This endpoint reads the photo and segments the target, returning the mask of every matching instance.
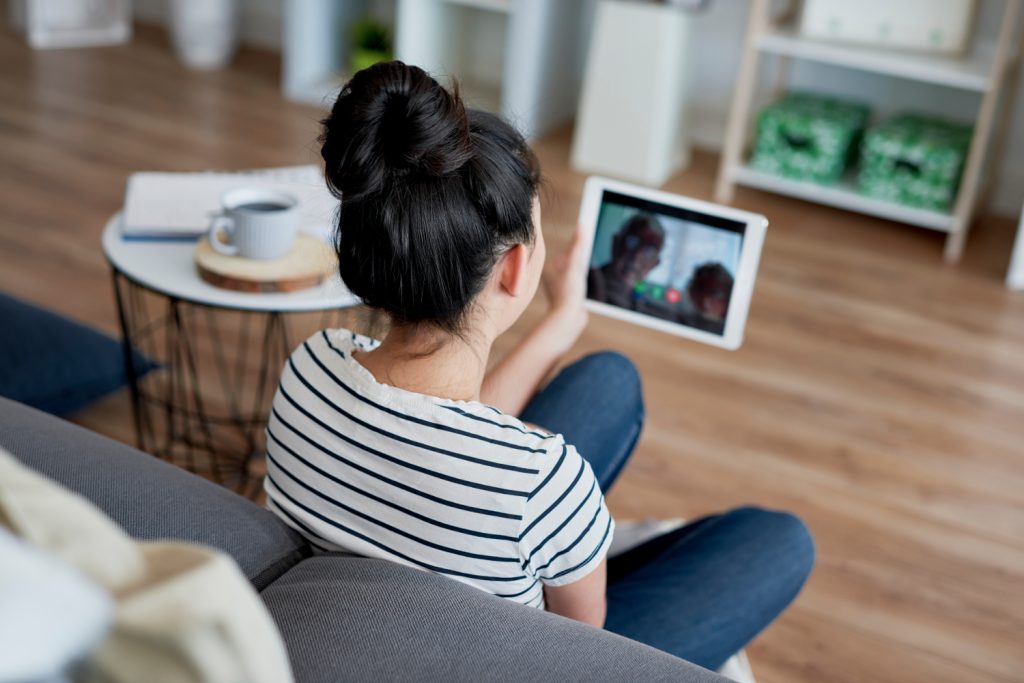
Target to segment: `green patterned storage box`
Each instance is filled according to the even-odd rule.
[[[872,127],[865,135],[861,148],[861,163],[858,181],[859,191],[867,196],[925,209],[948,212],[954,202],[962,169],[971,139],[971,128],[964,125],[913,114],[903,114]]]
[[[804,93],[794,92],[762,110],[758,116],[756,140],[750,164],[755,170],[805,181],[827,184],[837,182],[852,161],[871,110],[864,104]]]

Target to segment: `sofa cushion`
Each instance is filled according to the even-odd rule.
[[[205,544],[222,550],[232,556],[255,587],[260,590],[309,553],[308,545],[270,512],[223,488],[135,449],[10,400],[0,398],[0,444],[28,466],[89,499],[133,536],[140,539],[179,539]]]
[[[284,637],[297,683],[323,683],[341,681],[493,681],[497,680],[606,681],[658,681],[709,682],[726,680],[708,671],[634,641],[539,610],[519,605],[432,573],[420,571],[386,561],[343,554],[329,554],[303,560],[263,591],[262,596]]]
[[[0,337],[0,395],[57,415],[68,415],[99,397],[123,386],[126,382],[122,343],[94,329],[0,293],[0,315],[5,331]],[[140,376],[155,367],[154,363],[136,353],[133,361]]]

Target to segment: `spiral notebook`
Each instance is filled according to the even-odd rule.
[[[293,194],[300,202],[300,230],[327,238],[339,203],[328,191],[319,168],[315,164],[234,172],[211,171],[187,173],[157,172],[136,172],[127,181],[121,232],[125,239],[172,239],[193,240],[206,233],[212,218],[219,211],[223,194],[233,188],[258,186],[271,187]]]

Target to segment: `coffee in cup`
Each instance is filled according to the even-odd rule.
[[[288,253],[296,237],[298,226],[298,200],[288,193],[268,188],[237,188],[223,194],[221,211],[212,221],[209,232],[209,239],[214,249],[222,254],[254,259],[268,260],[282,257]]]

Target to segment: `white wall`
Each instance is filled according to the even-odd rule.
[[[745,30],[748,3],[742,0],[711,0],[710,7],[698,14],[691,68],[691,117],[693,142],[696,146],[711,149],[720,147]],[[823,65],[795,63],[791,71],[791,82],[794,86],[871,101],[882,116],[904,108],[939,113],[952,118],[972,120],[979,96],[953,89],[909,82]],[[1020,83],[1012,112],[1013,119],[1003,165],[996,174],[993,208],[999,212],[1016,216],[1024,193],[1024,71],[1022,67],[1015,76]],[[241,34],[244,41],[270,48],[280,48],[280,19],[282,2],[300,2],[304,0],[242,0]],[[475,52],[488,45],[500,45],[504,42],[503,23],[482,21],[474,27],[473,44]],[[994,35],[999,25],[1002,0],[979,0],[982,7],[978,21],[978,29],[981,35]],[[143,20],[162,20],[166,0],[135,0],[136,15]],[[477,64],[476,79],[490,80],[486,74],[497,73],[501,60],[500,52],[496,52],[493,59],[481,59]],[[767,59],[762,72],[762,101],[769,99],[768,86],[774,83],[775,60]],[[579,17],[581,25],[587,31],[592,21],[592,10]]]

